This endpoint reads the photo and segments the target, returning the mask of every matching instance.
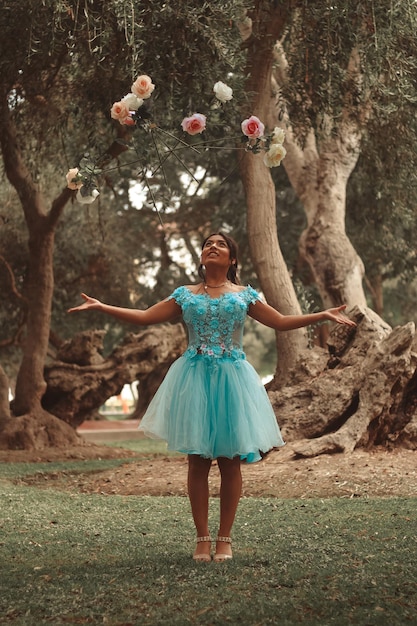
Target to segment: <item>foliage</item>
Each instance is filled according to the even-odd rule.
[[[3,480],[0,490],[2,517],[2,570],[1,622],[27,626],[49,622],[56,624],[88,622],[161,624],[183,624],[193,620],[203,624],[245,623],[249,625],[277,623],[290,626],[300,621],[310,625],[352,623],[359,625],[386,623],[397,625],[413,620],[417,606],[416,575],[413,558],[415,550],[415,501],[411,499],[305,500],[243,499],[239,509],[235,532],[235,559],[225,566],[195,564],[191,558],[194,537],[188,503],[185,498],[165,497],[121,497],[67,493],[19,486]],[[218,516],[218,500],[211,500],[210,516]],[[60,463],[49,465],[49,472],[60,471]]]
[[[293,13],[283,43],[288,61],[289,80],[285,92],[291,119],[302,139],[311,127],[315,128],[318,137],[334,132],[339,122],[342,107],[349,106],[349,114],[367,120],[363,113],[363,105],[370,112],[370,103],[378,117],[387,116],[406,102],[413,105],[417,100],[416,79],[417,57],[417,40],[416,35],[417,17],[414,0],[404,0],[394,3],[389,0],[374,2],[355,0],[331,3],[324,1],[311,3],[304,0]],[[349,65],[353,50],[359,53],[361,76],[357,77]],[[353,94],[348,102],[345,96],[349,92]]]
[[[402,108],[392,112],[388,119],[374,119],[369,125],[361,156],[348,186],[347,205],[347,229],[364,262],[367,276],[371,284],[382,282],[385,294],[385,313],[387,320],[395,325],[406,320],[415,319],[411,285],[414,279],[417,260],[414,243],[417,235],[417,178],[416,174],[417,160],[415,147],[417,128],[413,106],[403,103]],[[407,305],[406,291],[410,291],[411,306]]]

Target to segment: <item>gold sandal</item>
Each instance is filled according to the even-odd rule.
[[[214,562],[219,563],[223,562],[227,560],[231,560],[233,558],[231,554],[217,552],[217,546],[216,548],[216,552],[214,556]],[[216,541],[219,542],[227,543],[231,545],[232,541],[231,537],[217,536]]]
[[[193,560],[197,562],[210,562],[211,560],[211,555],[202,553],[200,554],[194,554],[193,556]],[[197,544],[205,542],[211,542],[212,540],[210,536],[203,536],[201,537],[196,537],[198,538],[196,540]]]

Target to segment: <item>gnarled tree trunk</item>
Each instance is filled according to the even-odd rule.
[[[58,352],[56,359],[45,368],[45,376],[48,386],[42,401],[43,407],[75,428],[88,418],[96,417],[98,410],[108,398],[121,392],[123,385],[139,380],[140,411],[135,411],[135,417],[141,417],[171,363],[186,349],[186,337],[182,324],[152,327],[135,334],[129,333],[105,360],[101,354],[103,346],[104,331],[87,331],[76,336],[71,341],[65,342]]]
[[[272,126],[279,125],[285,128],[287,154],[283,163],[292,186],[303,204],[307,219],[307,226],[300,239],[300,254],[310,267],[314,280],[318,286],[325,308],[342,304],[367,306],[363,286],[364,266],[346,234],[345,224],[346,194],[347,182],[359,158],[363,124],[367,114],[366,107],[359,111],[352,106],[355,89],[359,88],[361,81],[360,64],[358,51],[353,49],[347,71],[345,99],[341,117],[336,127],[324,117],[319,141],[313,128],[308,132],[303,149],[297,142],[281,96],[281,90],[287,80],[287,62],[282,49],[278,44],[275,49],[276,61],[274,68],[272,85],[275,95],[269,102],[267,121]]]
[[[399,445],[417,449],[417,378],[416,339],[414,323],[392,329],[370,309],[363,307],[354,307],[349,316],[357,322],[357,328],[335,327],[328,341],[328,351],[310,351],[292,373],[292,379],[284,390],[270,393],[270,397],[286,440],[294,442],[292,447],[296,453],[302,456],[313,456],[325,453],[350,452],[357,447],[369,448],[375,445],[393,446]]]

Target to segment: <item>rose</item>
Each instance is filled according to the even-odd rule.
[[[78,179],[79,169],[77,168],[71,168],[66,175],[67,185],[68,189],[75,190],[80,189],[83,184],[79,178]]]
[[[125,103],[129,111],[137,111],[143,104],[143,99],[139,98],[134,94],[133,93],[129,93],[122,98],[121,102]]]
[[[127,102],[120,101],[113,103],[111,110],[111,118],[118,120],[121,124],[125,124],[126,122],[125,120],[130,117],[130,112],[129,108],[126,103]]]
[[[233,90],[223,82],[219,81],[214,84],[213,90],[217,99],[223,103],[227,102],[233,98]]]
[[[258,117],[253,115],[249,118],[244,120],[241,124],[241,128],[244,135],[250,138],[257,138],[262,137],[264,133],[265,127]]]
[[[274,144],[283,144],[283,143],[285,139],[285,132],[283,129],[279,127],[275,127],[272,133],[271,138],[271,143]]]
[[[195,113],[190,117],[184,118],[181,124],[183,131],[191,135],[195,135],[201,133],[205,130],[206,126],[206,118],[203,114]]]
[[[81,195],[81,191],[79,190],[76,195],[76,198],[79,203],[84,204],[90,204],[95,201],[99,194],[99,192],[97,189],[93,189],[89,195],[85,196]]]
[[[140,75],[135,81],[132,85],[131,90],[137,97],[141,99],[145,99],[149,98],[154,90],[155,86],[152,82],[151,78],[146,75]]]
[[[270,148],[265,154],[263,159],[264,163],[267,167],[272,167],[279,166],[282,160],[286,154],[286,150],[282,144],[278,143],[273,143]]]

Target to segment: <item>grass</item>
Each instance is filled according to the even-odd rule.
[[[364,626],[417,624],[416,498],[367,499],[291,500],[243,498],[241,502],[234,531],[235,545],[233,561],[223,564],[195,564],[191,558],[194,533],[187,499],[175,497],[135,497],[74,494],[17,485],[12,479],[30,473],[30,464],[2,464],[0,468],[0,623],[27,626],[76,624],[139,625],[232,625],[265,626],[269,624],[290,625],[347,625]],[[96,471],[118,465],[117,460],[36,464],[31,471]],[[210,502],[213,534],[218,514],[218,499]]]

